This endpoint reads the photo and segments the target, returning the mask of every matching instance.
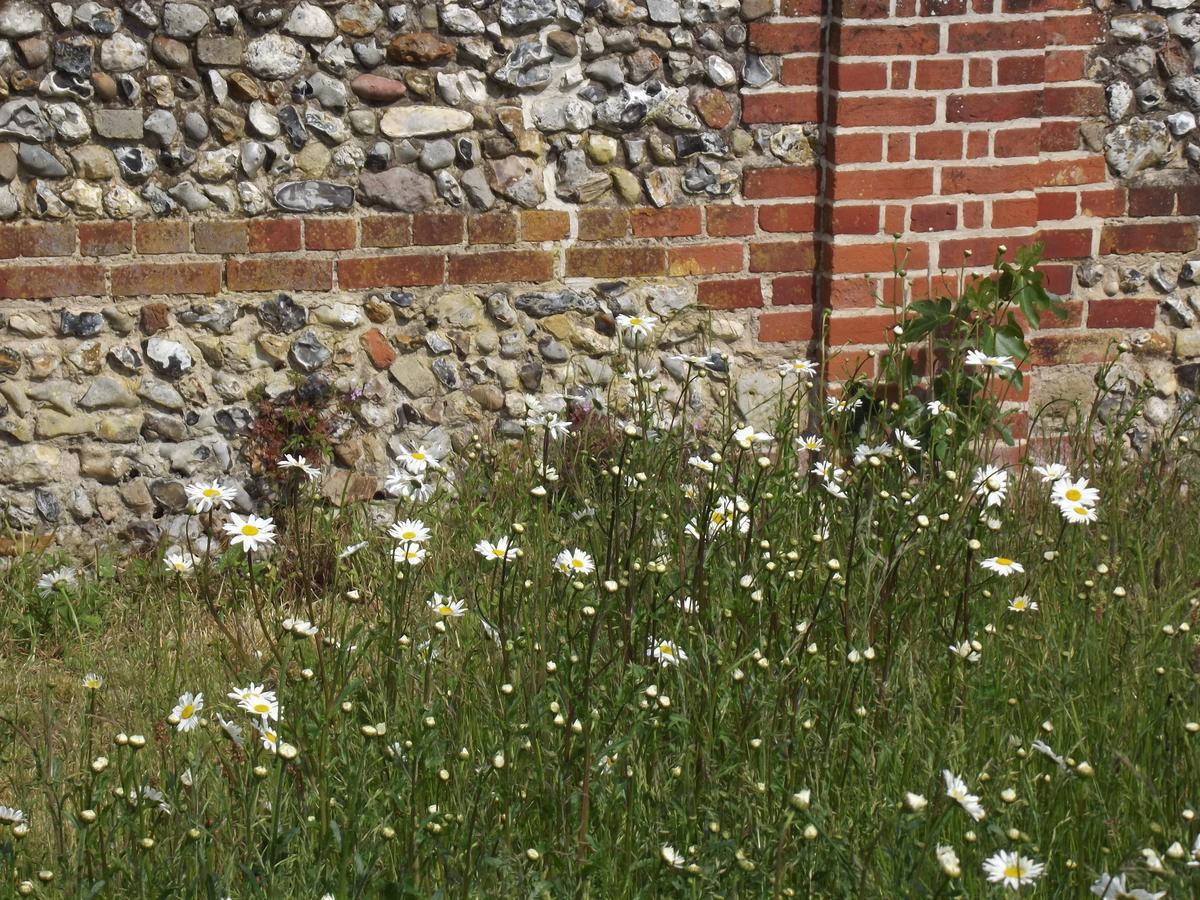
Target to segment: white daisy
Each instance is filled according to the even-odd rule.
[[[686,653],[676,645],[675,641],[651,639],[646,655],[657,660],[661,666],[676,666],[687,661],[688,657]]]
[[[1072,524],[1089,524],[1097,521],[1098,515],[1095,509],[1081,504],[1068,505],[1063,505],[1059,506],[1060,512],[1066,521]]]
[[[475,551],[485,559],[491,561],[505,560],[510,561],[516,558],[518,554],[518,549],[510,543],[508,537],[501,537],[495,543],[482,539],[474,546]]]
[[[300,471],[307,477],[309,481],[315,481],[320,477],[321,473],[320,469],[311,465],[305,457],[297,455],[286,454],[282,460],[277,463],[278,467],[282,469],[295,469]]]
[[[1006,557],[998,556],[994,556],[980,561],[980,565],[992,572],[1006,577],[1016,573],[1022,573],[1025,571],[1022,564]]]
[[[1038,465],[1033,467],[1033,471],[1039,475],[1042,483],[1047,484],[1053,484],[1065,478],[1069,478],[1069,473],[1066,467],[1059,463],[1051,463],[1044,465]]]
[[[431,468],[435,469],[440,467],[438,460],[423,446],[419,445],[410,450],[402,446],[397,456],[398,461],[411,475],[421,475]]]
[[[388,533],[394,540],[406,543],[423,543],[431,537],[431,533],[422,520],[416,519],[398,521],[390,526]]]
[[[427,551],[422,545],[413,543],[397,545],[393,550],[393,561],[397,563],[404,563],[411,566],[417,566],[424,562],[427,556]]]
[[[983,868],[989,882],[1003,884],[1005,888],[1015,891],[1033,883],[1044,871],[1044,865],[1022,855],[1016,851],[1001,850],[983,862]]]
[[[558,553],[554,561],[554,568],[563,575],[571,576],[592,574],[595,570],[594,558],[578,547],[573,550],[564,549]]]
[[[462,617],[466,611],[466,605],[464,601],[445,596],[435,592],[432,598],[428,603],[429,608],[435,615],[445,618],[453,618]]]
[[[1002,371],[1014,371],[1017,367],[1010,356],[990,356],[976,349],[968,350],[965,361],[966,365]]]
[[[1099,491],[1095,488],[1089,487],[1087,478],[1083,478],[1073,481],[1067,476],[1054,483],[1051,493],[1051,500],[1060,507],[1081,505],[1087,507],[1095,506],[1099,499]]]
[[[230,521],[223,526],[223,530],[230,536],[230,545],[241,546],[245,552],[253,552],[263,547],[268,547],[274,544],[276,539],[275,526],[272,517],[259,517],[252,514],[244,517],[234,513],[230,515]]]
[[[206,512],[216,508],[229,508],[236,495],[236,491],[233,487],[227,486],[218,480],[211,482],[201,482],[190,484],[185,488],[185,492],[190,502],[190,506],[198,513]]]
[[[734,442],[744,449],[750,449],[755,443],[767,443],[773,441],[774,437],[767,433],[758,431],[751,426],[747,426],[734,430],[733,437]]]
[[[652,332],[658,321],[657,317],[644,315],[629,315],[621,314],[616,317],[617,325],[622,334],[626,335],[628,340],[635,345],[640,345]]]
[[[946,789],[946,796],[958,803],[974,821],[980,821],[987,815],[978,797],[970,793],[964,780],[947,769],[942,772]]]
[[[179,575],[185,575],[190,573],[194,568],[196,561],[195,557],[190,553],[186,551],[177,550],[167,551],[164,557],[164,565],[167,570]]]
[[[996,466],[989,465],[977,469],[972,481],[972,485],[977,496],[984,497],[985,507],[992,507],[1000,505],[1006,496],[1008,487],[1008,475],[1007,471]]]
[[[172,717],[179,719],[176,727],[178,732],[189,732],[196,728],[200,723],[199,713],[204,709],[204,699],[202,693],[193,694],[185,691],[180,697],[172,712]]]
[[[264,689],[263,685],[251,683],[248,688],[236,688],[228,693],[229,697],[237,702],[240,708],[251,714],[278,721],[279,710],[275,692]]]
[[[77,582],[77,574],[75,569],[71,567],[63,567],[43,574],[38,580],[36,586],[38,593],[44,597],[58,591],[67,592],[73,590]]]
[[[1038,611],[1039,607],[1038,603],[1030,599],[1029,595],[1020,595],[1013,598],[1008,605],[1009,610],[1015,612],[1034,612]]]

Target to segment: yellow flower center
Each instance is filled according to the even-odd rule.
[[[246,536],[255,536],[259,534],[259,528],[250,524],[246,524],[242,526],[241,533]]]
[[[194,715],[195,709],[193,704],[186,704],[181,711],[181,719],[189,719]]]
[[[668,644],[662,644],[659,649],[661,654],[668,656],[673,656],[673,650]]]
[[[1013,562],[1011,559],[1003,557],[996,557],[996,563],[1001,566],[1010,566]]]
[[[1089,512],[1087,508],[1081,505],[1077,505],[1074,509],[1075,514],[1086,516]]]
[[[414,460],[422,461],[426,458],[426,454],[419,452],[415,452],[411,455]]]
[[[444,604],[438,607],[438,611],[441,615],[446,616],[451,615],[453,611],[451,607]]]
[[[262,701],[260,701],[253,704],[253,711],[256,713],[266,715],[270,710],[270,705]]]
[[[576,568],[584,568],[584,561],[580,559],[574,559],[571,561],[571,565]]]
[[[1082,499],[1082,492],[1075,488],[1070,488],[1065,491],[1064,496],[1069,500],[1074,501],[1078,501]]]
[[[1022,877],[1024,873],[1021,867],[1017,864],[1007,866],[1004,870],[1004,874],[1006,878],[1016,878],[1018,879]]]
[[[216,489],[210,487],[203,490],[203,496],[207,498],[211,498],[219,496],[220,492]]]

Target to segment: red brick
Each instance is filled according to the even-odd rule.
[[[820,51],[821,37],[821,29],[818,23],[801,23],[761,21],[752,23],[749,27],[749,39],[751,49],[763,54],[814,53]]]
[[[214,295],[221,291],[222,264],[218,261],[181,263],[163,262],[159,263],[137,262],[113,266],[111,272],[113,296],[121,297],[126,296],[194,294]]]
[[[889,272],[898,267],[912,270],[926,268],[928,263],[928,248],[924,243],[902,244],[888,242],[864,244],[836,244],[831,248],[829,272],[839,274]],[[906,252],[910,246],[912,252]]]
[[[814,333],[813,321],[815,312],[811,311],[790,310],[777,312],[765,312],[759,319],[759,340],[765,343],[810,341]]]
[[[555,210],[522,210],[520,216],[522,237],[524,241],[534,242],[558,240],[568,236],[570,229],[570,218],[568,212]]]
[[[1047,85],[1044,90],[1044,114],[1048,117],[1083,117],[1103,115],[1105,111],[1105,97],[1104,88],[1100,85],[1070,86],[1059,86]]]
[[[821,0],[780,0],[780,15],[788,17],[810,17],[819,16],[822,11]]]
[[[247,252],[249,248],[247,225],[244,221],[201,221],[194,222],[193,229],[194,250],[198,253],[226,254]]]
[[[917,132],[915,136],[915,158],[923,160],[929,159],[944,160],[962,159],[963,153],[963,131],[931,131],[923,130]]]
[[[1007,21],[1000,25],[994,22],[971,22],[950,24],[948,50],[952,53],[991,53],[1006,50],[1040,49],[1045,46],[1046,38],[1043,23],[1040,18]]]
[[[308,291],[327,291],[332,289],[333,262],[328,259],[310,259],[287,257],[281,258],[246,259],[232,258],[227,261],[226,276],[229,291],[266,291],[285,290]]]
[[[915,204],[912,208],[910,230],[916,233],[951,230],[958,226],[958,206],[952,203],[931,203],[929,204]]]
[[[1107,16],[1101,15],[1094,9],[1089,9],[1083,12],[1061,15],[1046,15],[1044,21],[1039,25],[1044,29],[1046,45],[1077,46],[1089,46],[1097,43],[1107,31]]]
[[[1009,193],[1041,186],[1039,164],[1025,163],[1021,164],[962,166],[948,166],[942,170],[942,194],[970,193],[974,194]]]
[[[672,237],[695,236],[701,234],[701,211],[699,207],[678,207],[665,209],[641,208],[633,210],[630,215],[633,236],[638,237]]]
[[[262,219],[252,220],[249,224],[249,245],[251,253],[268,253],[294,251],[301,249],[301,220],[292,218],[282,218],[280,219]]]
[[[963,62],[961,58],[951,59],[917,60],[915,87],[922,90],[936,90],[960,87],[963,82]]]
[[[811,305],[814,299],[812,275],[785,275],[772,280],[772,306],[797,305]]]
[[[805,86],[810,87],[819,82],[821,67],[821,58],[817,53],[799,56],[788,56],[783,58],[779,80],[781,84],[789,86]]]
[[[165,220],[163,221],[144,221],[136,223],[135,238],[135,246],[138,253],[144,255],[186,253],[190,249],[189,223],[185,220]]]
[[[84,256],[111,256],[125,254],[131,252],[133,241],[133,223],[116,221],[112,222],[97,222],[79,223],[80,254]]]
[[[951,95],[947,98],[946,115],[947,122],[1005,122],[1018,119],[1040,117],[1042,106],[1042,91],[1003,91]]]
[[[357,230],[355,218],[309,218],[304,221],[304,238],[306,248],[310,250],[337,250],[354,249],[357,241]]]
[[[1134,217],[1157,216],[1166,216],[1171,214],[1174,208],[1176,193],[1175,189],[1171,187],[1131,187],[1128,192],[1128,215]]]
[[[842,57],[868,56],[873,57],[883,57],[913,55],[930,55],[938,52],[940,38],[938,25],[840,25],[834,24],[836,45]]]
[[[1150,224],[1106,224],[1101,231],[1100,254],[1125,254],[1145,252],[1191,252],[1196,249],[1197,227],[1195,223],[1179,221]]]
[[[0,224],[0,259],[10,259],[20,257],[22,253],[22,236],[23,226],[15,224]]]
[[[512,213],[504,211],[496,211],[471,216],[467,218],[468,239],[471,244],[508,244],[517,242],[517,217]]]
[[[994,63],[990,57],[968,58],[966,86],[981,88],[990,88],[993,84],[993,73]]]
[[[974,266],[988,266],[992,264],[1002,245],[1009,254],[1019,244],[1032,242],[1033,237],[978,236],[967,238],[942,241],[939,245],[939,266],[955,268],[965,263]]]
[[[831,175],[832,185],[831,195],[835,200],[859,199],[903,199],[929,196],[933,188],[933,170],[928,168],[897,167],[887,169],[852,171],[835,170]]]
[[[1082,259],[1092,255],[1093,231],[1089,228],[1081,229],[1043,229],[1038,237],[1044,244],[1043,258],[1047,260],[1072,259]]]
[[[743,195],[748,199],[769,199],[793,197],[813,197],[816,193],[818,181],[815,167],[773,167],[745,169],[743,181]]]
[[[1030,362],[1035,366],[1069,364],[1094,364],[1103,360],[1111,351],[1111,338],[1107,335],[1091,335],[1084,333],[1065,335],[1036,335],[1027,342],[1031,351]]]
[[[626,210],[614,208],[579,209],[577,214],[578,228],[578,239],[585,241],[596,241],[623,238],[629,233],[629,218]]]
[[[417,213],[412,218],[412,240],[414,245],[426,246],[433,245],[453,245],[463,243],[464,237],[465,217],[459,213]]]
[[[1105,163],[1103,157],[1097,154],[1083,159],[1065,160],[1048,159],[1041,162],[1040,175],[1041,184],[1045,186],[1072,186],[1096,183],[1106,181],[1107,175]]]
[[[884,222],[881,232],[894,235],[905,232],[905,224],[907,212],[904,206],[896,204],[888,204],[884,210]]]
[[[1124,215],[1126,208],[1126,192],[1124,188],[1118,187],[1107,187],[1080,192],[1080,211],[1082,215],[1104,217],[1110,217]],[[1190,214],[1182,208],[1181,203],[1180,214]]]
[[[878,232],[880,227],[880,209],[878,205],[849,205],[837,204],[832,211],[832,233],[836,235],[845,234],[874,234]]]
[[[875,314],[848,316],[835,314],[830,318],[828,338],[829,346],[885,344],[893,334],[892,330],[896,323],[896,317],[891,314]]]
[[[566,273],[567,277],[580,276],[600,278],[615,278],[662,275],[666,272],[666,251],[660,247],[628,248],[591,248],[571,247],[566,252]]]
[[[878,133],[836,133],[830,135],[827,147],[827,156],[830,163],[837,165],[878,162],[883,160],[883,136]]]
[[[979,201],[968,201],[963,203],[961,216],[962,218],[962,227],[966,229],[977,229],[982,228],[984,223],[985,207],[983,203]]]
[[[1041,136],[1041,127],[1040,125],[1024,128],[1007,128],[996,130],[994,137],[994,154],[997,158],[1034,157],[1039,155]]]
[[[368,216],[361,219],[361,246],[365,248],[391,248],[411,246],[411,217],[407,215],[383,215],[381,216]]]
[[[886,0],[843,0],[838,11],[843,19],[872,19],[887,18],[890,13],[890,3]]]
[[[811,270],[815,262],[815,247],[811,241],[784,241],[780,242],[750,242],[749,272],[790,272]]]
[[[997,85],[1035,84],[1040,85],[1045,81],[1045,56],[1041,54],[1030,56],[1003,56],[997,60]]]
[[[1043,221],[1065,220],[1074,218],[1077,214],[1078,202],[1078,194],[1073,191],[1055,191],[1053,192],[1038,192],[1036,199],[1038,220]]]
[[[967,147],[966,158],[970,160],[976,160],[992,156],[989,146],[992,131],[972,131],[967,134]]]
[[[812,232],[815,227],[815,203],[803,203],[797,204],[783,203],[781,204],[768,204],[760,206],[758,218],[759,226],[763,231],[778,233]]]
[[[887,162],[907,162],[911,157],[911,149],[910,145],[911,139],[909,134],[896,132],[887,135]]]
[[[744,245],[740,243],[732,244],[696,244],[668,248],[667,274],[674,276],[700,275],[724,273],[736,273],[743,270]]]
[[[991,224],[993,228],[1035,228],[1041,219],[1040,212],[1039,199],[1035,197],[1017,197],[1015,198],[998,198],[993,201],[993,210]]]
[[[69,223],[36,223],[19,226],[21,257],[53,257],[70,256],[76,254],[77,234],[76,225]]]
[[[1085,79],[1086,61],[1091,51],[1080,49],[1067,49],[1047,47],[1045,57],[1045,81],[1049,83],[1065,81],[1076,81]]]
[[[706,208],[707,231],[710,236],[717,237],[742,236],[752,234],[754,230],[755,212],[755,207],[751,206],[727,205],[713,205]]]
[[[1200,215],[1200,186],[1182,186],[1177,189],[1177,207],[1179,215]]]
[[[831,63],[829,72],[830,86],[835,90],[846,92],[882,90],[888,88],[888,68],[885,64],[876,62],[854,62],[836,61]]]
[[[829,282],[829,298],[830,306],[835,309],[875,307],[877,303],[877,288],[874,280],[864,277],[850,279],[836,279]]]
[[[837,104],[837,125],[844,127],[878,126],[887,125],[910,126],[933,124],[936,117],[936,99],[929,97],[902,97],[892,96],[883,102],[877,97],[840,97]]]
[[[1152,298],[1112,298],[1101,300],[1088,301],[1087,324],[1088,329],[1109,328],[1151,328],[1156,324],[1158,301]]]
[[[1042,264],[1037,269],[1044,274],[1044,285],[1046,289],[1056,294],[1065,295],[1070,293],[1073,285],[1075,267],[1069,264]],[[1068,302],[1068,319],[1063,323],[1065,327],[1075,327],[1081,322],[1081,316],[1082,304],[1077,302]]]
[[[828,379],[834,383],[848,381],[854,379],[865,379],[869,380],[874,377],[876,361],[874,355],[870,354],[865,351],[848,351],[842,350],[829,357],[825,367]]]
[[[817,91],[788,90],[756,93],[744,95],[742,102],[742,122],[746,124],[816,122],[819,118],[820,96]]]
[[[106,293],[104,268],[98,265],[84,264],[59,264],[41,265],[15,264],[0,267],[0,297],[7,299],[28,299],[71,298],[81,296],[102,296]]]
[[[697,299],[699,304],[705,307],[719,309],[755,308],[763,306],[763,301],[760,281],[755,278],[745,279],[700,282],[697,289]]]
[[[507,250],[477,253],[458,253],[449,257],[449,282],[455,284],[480,284],[504,282],[522,282],[543,283],[553,279],[555,257],[551,252],[535,251]]]
[[[1060,152],[1076,150],[1080,145],[1079,122],[1072,119],[1064,120],[1042,121],[1041,128],[1040,149],[1047,152]]]
[[[397,351],[378,328],[372,328],[360,335],[360,344],[377,370],[387,369],[396,359]]]
[[[913,69],[912,62],[908,60],[893,61],[890,65],[890,78],[889,85],[893,92],[900,91],[908,91]]]
[[[919,15],[925,17],[958,16],[967,12],[967,0],[921,0],[919,7]]]
[[[394,255],[374,256],[337,260],[337,270],[339,287],[347,289],[376,288],[438,285],[443,282],[444,258],[440,255]]]

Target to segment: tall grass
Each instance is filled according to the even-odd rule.
[[[1005,366],[966,366],[967,341],[941,358],[937,395],[861,380],[827,401],[812,392],[805,364],[781,369],[779,395],[747,431],[731,403],[700,419],[688,398],[728,393],[722,366],[690,356],[682,386],[641,374],[659,361],[637,326],[625,322],[624,379],[606,398],[548,401],[519,447],[473,443],[459,461],[426,468],[409,456],[391,485],[402,499],[336,507],[321,503],[302,470],[279,469],[273,545],[250,554],[221,542],[224,508],[196,516],[213,543],[174,549],[195,567],[179,575],[157,556],[81,560],[74,578],[37,582],[63,559],[19,558],[3,574],[0,800],[0,857],[4,893],[70,897],[976,897],[1005,889],[987,878],[983,862],[1004,850],[1046,867],[1019,892],[1064,898],[1139,888],[1190,897],[1200,892],[1199,652],[1196,643],[1198,511],[1187,490],[1197,464],[1187,415],[1136,458],[1121,439],[1140,406],[1136,393],[1107,421],[1077,409],[1062,440],[997,468]],[[1094,523],[1071,524],[1051,498],[1062,474],[1043,470],[1054,462],[1099,490]],[[258,718],[226,695],[255,684],[275,693],[279,723]],[[417,517],[432,535],[416,544],[388,535],[389,525]],[[946,772],[959,777],[985,811],[947,795]],[[583,564],[563,574],[554,562],[564,548]],[[913,348],[900,340],[887,353],[900,366]],[[454,600],[466,608],[460,617],[431,609]]]

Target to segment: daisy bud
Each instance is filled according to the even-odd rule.
[[[789,801],[792,806],[798,810],[807,810],[811,804],[811,791],[808,789],[804,789],[791,795]]]
[[[1053,732],[1054,728],[1053,724],[1049,720],[1045,720],[1041,725],[1042,730],[1048,733]]]
[[[91,767],[94,772],[98,774],[103,772],[108,767],[109,761],[107,757],[101,756],[94,759],[91,764]]]
[[[135,750],[140,750],[145,746],[146,740],[144,736],[139,734],[129,736],[129,745]]]
[[[28,896],[34,894],[35,887],[32,881],[26,880],[19,883],[18,888],[17,887],[18,893],[22,896]]]
[[[263,765],[256,765],[252,771],[256,778],[263,779],[267,777],[270,771]]]
[[[968,546],[970,550],[974,551],[978,551],[982,547],[981,542],[973,538],[968,541]]]
[[[928,804],[927,799],[922,795],[910,792],[906,792],[904,796],[904,802],[908,809],[914,812],[921,812]]]
[[[1017,798],[1017,794],[1015,790],[1011,788],[1006,788],[1001,793],[1001,798],[1004,802],[1009,803],[1015,802]]]
[[[832,558],[827,561],[826,565],[830,571],[836,572],[840,570],[840,562],[837,558]]]
[[[504,768],[506,761],[503,752],[497,752],[492,759],[493,768],[500,769]]]
[[[139,843],[142,848],[147,850],[151,849],[155,846],[155,842],[153,838],[147,837],[141,839]]]
[[[357,600],[361,598],[361,592],[357,589],[351,589],[345,592],[345,596],[349,599],[353,600]]]
[[[673,777],[680,777],[682,774],[682,768],[679,766],[673,766],[670,771]]]
[[[954,482],[957,480],[957,473],[953,470],[947,470],[944,474],[947,480]]]
[[[748,574],[742,576],[739,583],[742,588],[748,588],[752,586],[753,582],[753,576]]]
[[[540,859],[540,852],[533,848],[528,848],[525,852],[526,857],[531,861],[535,862]]]
[[[583,731],[583,727],[582,723],[579,719],[575,719],[571,725],[571,729],[573,733],[577,734],[581,734]]]
[[[756,461],[759,467],[764,469],[768,468],[771,464],[771,460],[766,456],[759,456]]]
[[[603,586],[608,593],[614,593],[618,591],[620,585],[612,579],[604,581]]]
[[[1190,822],[1195,818],[1195,813],[1191,808],[1183,810],[1181,814],[1184,820]]]
[[[50,883],[54,878],[54,874],[52,870],[44,869],[38,871],[37,878],[44,883]]]
[[[1178,841],[1174,841],[1167,849],[1165,854],[1172,859],[1178,860],[1186,858],[1187,854],[1183,846]]]
[[[531,495],[539,498],[547,496],[547,491],[545,487],[539,484],[530,490]]]
[[[926,515],[922,514],[917,516],[917,522],[919,527],[924,528],[929,527],[930,521]]]
[[[556,672],[557,666],[553,660],[547,661],[545,668],[547,672],[552,674]]]
[[[193,827],[187,831],[187,837],[191,840],[198,840],[201,836],[202,833],[199,828]]]
[[[1200,723],[1194,722],[1189,722],[1184,725],[1186,732],[1193,734],[1200,732]]]
[[[803,836],[807,840],[811,841],[816,840],[819,834],[817,829],[814,825],[810,824],[804,828]]]
[[[1020,831],[1015,828],[1009,828],[1006,833],[1007,837],[1012,841],[1016,841],[1020,839]]]
[[[298,756],[298,751],[296,747],[286,742],[280,742],[278,750],[278,754],[280,758],[286,761],[294,760]]]
[[[128,735],[122,732],[117,734],[114,740],[116,744],[120,746],[124,746],[128,745],[129,741]]]
[[[80,818],[83,823],[87,824],[91,824],[95,822],[97,818],[97,814],[95,810],[89,809],[85,809],[80,812]]]
[[[389,826],[383,826],[381,829],[381,835],[387,840],[393,840],[396,836],[396,831]]]

